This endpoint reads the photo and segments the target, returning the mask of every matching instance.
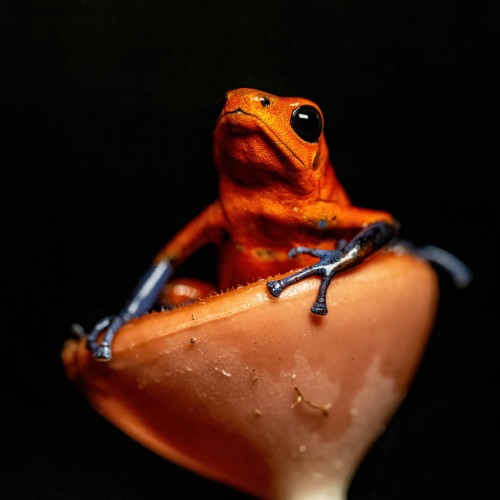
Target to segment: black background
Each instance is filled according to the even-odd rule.
[[[419,244],[433,243],[454,253],[472,268],[475,278],[468,290],[455,290],[448,276],[440,272],[441,303],[434,331],[420,370],[405,402],[358,472],[350,489],[350,500],[498,499],[498,388],[498,320],[492,296],[496,289],[497,184],[499,4],[495,1],[402,1],[268,2],[235,0],[210,2],[47,0],[40,2],[1,2],[0,141],[3,265],[7,273],[3,289],[8,295],[2,315],[3,410],[1,492],[3,498],[85,499],[90,498],[244,498],[243,494],[199,477],[151,454],[97,415],[65,377],[58,354],[75,320],[88,328],[102,316],[117,311],[161,244],[217,196],[216,177],[210,160],[215,101],[229,88],[253,87],[279,95],[308,97],[320,105],[326,117],[326,134],[337,173],[356,205],[390,210],[402,222],[403,236]],[[207,249],[190,260],[183,273],[210,279],[214,276],[213,249]]]

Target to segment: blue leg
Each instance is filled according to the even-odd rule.
[[[321,276],[321,282],[316,301],[310,310],[315,314],[325,316],[328,312],[326,304],[326,294],[332,278],[339,273],[356,266],[376,251],[390,242],[399,232],[399,223],[377,222],[363,229],[348,243],[336,250],[322,250],[303,247],[297,247],[291,250],[289,254],[292,257],[302,253],[306,253],[319,258],[319,262],[280,280],[271,281],[267,282],[267,287],[272,296],[278,297],[285,288],[312,275]]]
[[[95,359],[101,361],[109,361],[112,356],[111,344],[116,333],[126,322],[147,312],[155,303],[163,287],[171,276],[173,272],[173,266],[168,260],[164,260],[150,268],[146,274],[142,277],[135,289],[130,300],[118,314],[114,316],[108,316],[97,322],[93,329],[87,336],[87,346],[92,352]],[[100,342],[98,342],[98,338],[102,332],[105,332]]]
[[[399,240],[394,247],[400,247],[440,267],[448,273],[457,288],[464,288],[468,286],[472,280],[472,272],[465,263],[447,251],[432,245],[417,247],[413,244],[405,240]]]

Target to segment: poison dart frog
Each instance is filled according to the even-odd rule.
[[[296,269],[298,271],[282,279],[267,281],[267,289],[272,296],[278,297],[284,288],[313,275],[321,276],[317,298],[311,309],[313,314],[327,315],[326,294],[332,277],[355,266],[397,236],[399,225],[392,215],[384,211],[361,208],[352,205],[332,166],[323,130],[324,122],[322,113],[316,104],[305,98],[280,97],[256,89],[241,88],[227,92],[214,130],[213,157],[219,180],[219,197],[173,237],[160,251],[134,291],[130,300],[118,314],[99,321],[87,337],[87,345],[97,360],[108,361],[112,356],[111,346],[114,335],[125,322],[144,313],[153,306],[178,265],[201,246],[211,242],[217,243],[219,248],[219,288],[225,289]]]

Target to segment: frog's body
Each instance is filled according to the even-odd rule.
[[[156,262],[166,258],[175,263],[181,261],[201,245],[214,240],[219,241],[219,286],[223,289],[313,264],[317,260],[304,253],[292,259],[287,255],[291,247],[302,246],[335,250],[338,240],[349,240],[363,227],[377,221],[393,221],[387,212],[363,209],[352,206],[331,165],[322,125],[323,119],[319,108],[309,100],[301,98],[283,98],[252,89],[238,89],[227,92],[224,105],[214,131],[214,162],[219,175],[219,198],[173,238],[157,256]],[[298,114],[305,110],[303,121],[310,121],[308,141],[299,136],[291,124],[292,114]]]
[[[318,107],[311,101],[301,98],[283,98],[253,89],[244,88],[228,92],[214,131],[214,162],[219,175],[219,198],[171,239],[155,258],[153,265],[140,282],[130,301],[118,315],[99,322],[88,337],[88,344],[97,359],[106,360],[111,359],[111,340],[124,322],[145,312],[157,299],[176,266],[201,246],[211,242],[219,243],[219,288],[224,289],[300,268],[298,272],[282,280],[268,282],[268,292],[277,297],[285,287],[314,274],[322,276],[318,299],[311,309],[314,314],[326,314],[326,291],[333,276],[356,265],[396,236],[398,225],[387,212],[354,207],[337,178],[329,159],[328,149],[323,132],[323,117]],[[99,344],[96,339],[103,330],[107,330]],[[338,249],[339,241],[348,242]]]

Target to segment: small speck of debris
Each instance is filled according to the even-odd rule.
[[[260,417],[261,415],[262,417],[262,411],[259,409],[255,409],[254,412],[255,415]]]
[[[350,414],[353,416],[355,416],[359,415],[359,409],[355,408],[351,408],[350,410]]]
[[[195,316],[196,315],[192,314],[191,315],[192,320],[195,320]]]
[[[292,374],[291,379],[292,377],[292,380],[296,379],[297,375],[296,374]]]
[[[297,394],[297,398],[295,402],[291,406],[292,408],[296,406],[301,403],[303,403],[308,406],[312,408],[320,411],[325,417],[329,416],[329,411],[331,408],[332,404],[328,403],[324,405],[320,405],[312,402],[306,399],[301,392],[298,387],[294,387],[294,389]]]
[[[307,448],[305,445],[300,445],[298,449],[300,450],[298,451],[302,453],[306,452]]]
[[[232,375],[228,372],[223,369],[218,369],[220,368],[216,367],[215,368],[216,371],[220,371],[222,375],[223,375],[227,377],[231,377]]]
[[[196,337],[192,337],[191,339],[190,337],[190,343],[193,344],[197,342],[197,338]]]

